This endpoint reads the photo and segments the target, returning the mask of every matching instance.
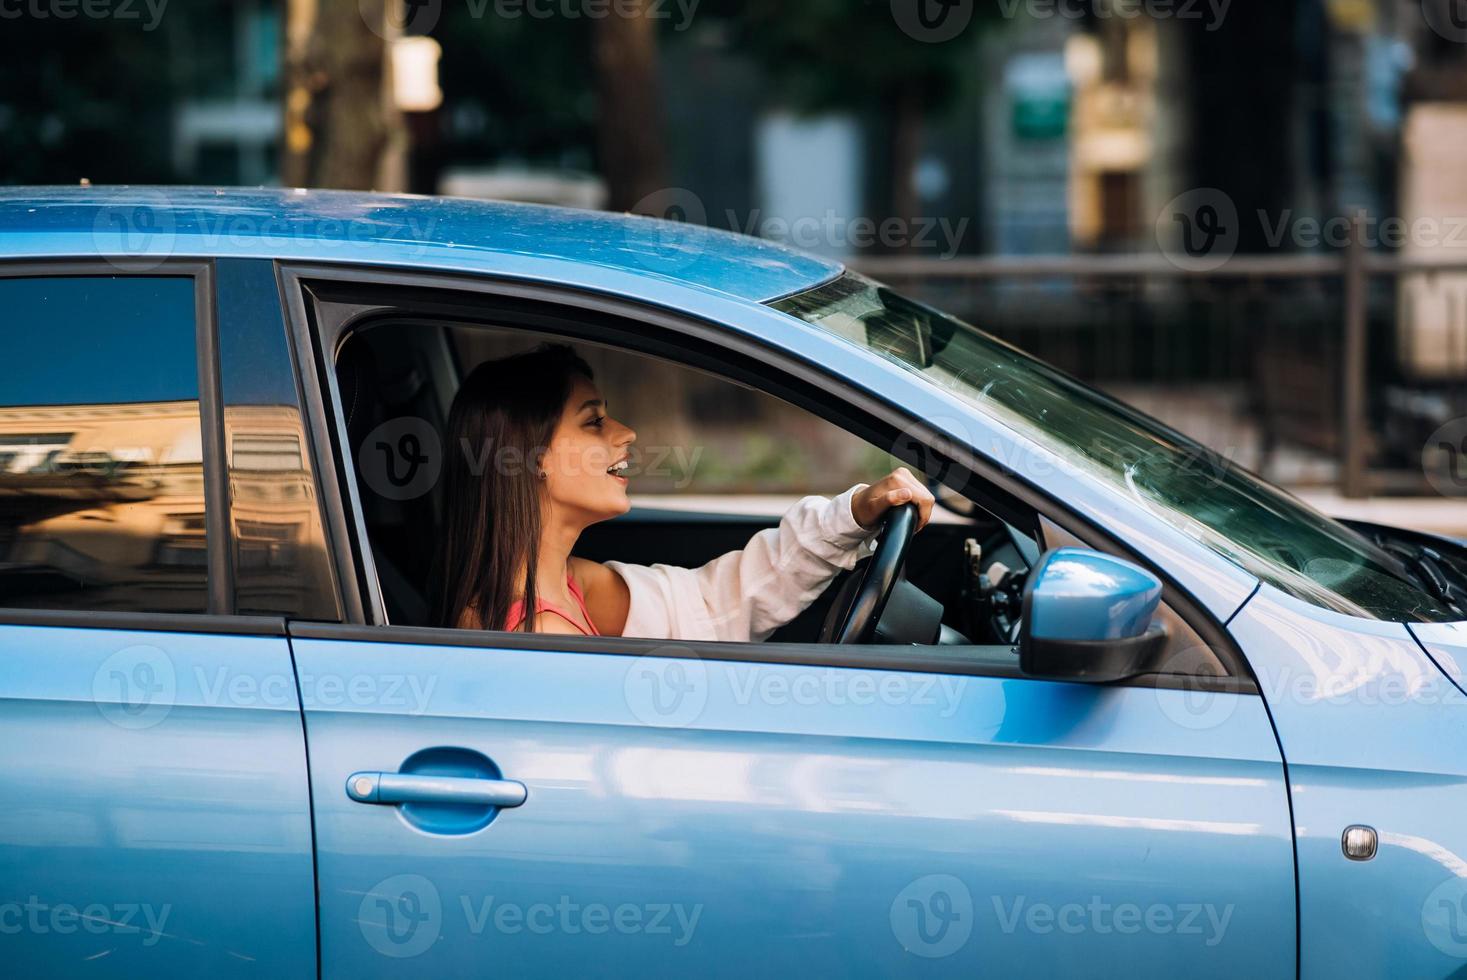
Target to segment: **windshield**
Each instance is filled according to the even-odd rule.
[[[775,307],[888,358],[958,396],[1076,467],[1106,482],[1146,507],[1150,512],[1265,581],[1298,598],[1350,615],[1399,621],[1453,621],[1460,618],[1420,587],[1397,560],[1359,535],[1183,435],[969,325],[907,299],[857,274],[848,274],[819,288],[775,302]]]

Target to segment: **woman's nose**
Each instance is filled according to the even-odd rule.
[[[637,436],[634,430],[625,425],[621,425],[622,431],[617,442],[618,446],[630,445],[636,441]]]

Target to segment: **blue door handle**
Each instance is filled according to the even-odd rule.
[[[348,778],[346,786],[348,796],[359,803],[390,805],[420,803],[477,805],[503,808],[518,807],[527,799],[527,787],[515,780],[374,772],[356,772]]]

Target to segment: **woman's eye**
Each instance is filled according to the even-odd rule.
[[[598,428],[602,427],[605,421],[605,416],[600,416],[590,420],[587,424],[591,425]]]

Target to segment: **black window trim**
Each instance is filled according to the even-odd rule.
[[[313,435],[306,418],[305,400],[301,387],[301,368],[296,359],[296,347],[291,338],[284,302],[285,293],[277,262],[273,259],[229,256],[214,260],[266,268],[274,286],[271,314],[272,325],[279,327],[278,342],[287,361],[296,398],[295,409],[300,413],[304,444],[301,448],[306,463],[313,468],[310,476],[317,516],[322,525],[322,543],[330,552],[330,545],[325,530],[325,516],[322,510],[323,490],[320,479],[314,471],[314,464],[318,456],[310,445]],[[229,613],[236,616],[240,605],[239,590],[240,547],[234,518],[233,471],[236,465],[228,450],[232,431],[225,414],[229,404],[224,394],[225,368],[218,362],[219,342],[218,324],[224,323],[228,311],[220,309],[219,270],[215,267],[211,287],[215,324],[215,401],[219,408],[221,432],[219,458],[221,462],[220,470],[227,499],[225,534],[229,543]],[[336,617],[340,620],[342,591],[335,579],[335,567],[328,552],[326,558],[331,581],[322,589],[336,604]],[[272,619],[276,613],[262,612],[244,614]]]
[[[1003,666],[977,660],[963,652],[974,648],[959,646],[869,645],[851,646],[811,643],[795,643],[649,640],[638,638],[460,630],[431,627],[323,623],[288,620],[284,626],[290,638],[445,647],[534,651],[550,654],[587,654],[818,667],[823,668],[942,674],[1017,680],[1039,680],[1020,671],[1017,665]],[[1147,674],[1118,686],[1244,694],[1258,693],[1251,679],[1236,677],[1206,678],[1172,674]]]
[[[159,630],[192,629],[202,632],[257,631],[232,615],[234,598],[232,548],[229,527],[227,474],[224,455],[224,432],[220,395],[212,259],[173,257],[147,262],[144,269],[137,258],[88,256],[79,258],[11,259],[0,260],[0,278],[189,278],[193,282],[195,334],[204,491],[207,568],[207,605],[205,613],[161,614],[98,610],[40,610],[25,608],[0,608],[0,624],[29,625],[83,625],[93,628],[145,629],[147,623],[157,622]],[[262,617],[258,629],[269,631],[274,618]],[[212,629],[210,623],[228,623],[229,629]]]
[[[985,676],[1009,676],[988,664],[958,664],[940,656],[913,656],[909,647],[827,647],[805,644],[675,642],[629,638],[597,638],[454,630],[386,624],[368,548],[356,546],[367,540],[357,486],[332,448],[346,442],[336,413],[326,407],[339,402],[331,359],[350,331],[380,317],[426,319],[453,317],[597,342],[697,366],[694,349],[714,349],[726,355],[714,372],[738,380],[737,360],[748,359],[789,379],[792,389],[761,374],[742,381],[791,401],[864,438],[871,439],[872,426],[911,434],[979,480],[1094,547],[1125,556],[1158,574],[1164,584],[1163,600],[1192,627],[1229,671],[1229,676],[1162,674],[1138,678],[1127,685],[1258,694],[1257,680],[1228,631],[1194,597],[1130,545],[1011,472],[937,432],[896,405],[857,390],[817,364],[811,364],[696,315],[571,286],[528,282],[499,276],[349,264],[281,262],[280,272],[298,364],[315,366],[302,372],[313,448],[325,495],[325,510],[347,617],[345,624],[289,622],[291,636],[393,643],[677,656],[691,650],[703,659],[743,662],[787,662],[908,671],[925,661],[942,671]],[[323,292],[356,293],[356,299],[336,301],[339,315],[319,323]],[[795,394],[799,389],[833,391],[841,404],[834,406]],[[410,309],[402,309],[402,290],[423,291]],[[392,298],[372,299],[371,289],[394,294]],[[649,326],[679,344],[648,334]]]
[[[187,613],[155,613],[111,610],[74,610],[6,608],[0,610],[0,625],[60,628],[103,629],[133,632],[187,633],[235,635],[288,636],[285,617],[220,615]]]

